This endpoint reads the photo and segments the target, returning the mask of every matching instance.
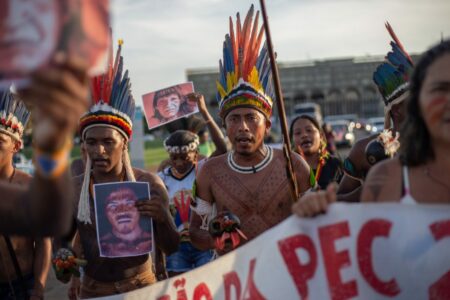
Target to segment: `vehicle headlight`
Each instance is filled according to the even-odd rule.
[[[378,130],[376,126],[373,126],[372,128],[372,132],[377,132]]]
[[[367,124],[365,127],[365,128],[367,131],[371,131],[372,128],[371,125]]]
[[[345,139],[348,140],[349,140],[353,139],[353,135],[350,133],[346,133],[345,135]]]

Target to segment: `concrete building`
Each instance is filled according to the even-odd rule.
[[[384,60],[384,56],[368,56],[362,57],[283,63],[279,63],[279,70],[287,114],[291,116],[294,112],[294,106],[301,103],[314,102],[320,105],[324,116],[342,114],[356,114],[361,118],[382,116],[384,107],[381,97],[378,92],[377,87],[372,80],[373,73],[378,65]],[[217,109],[216,92],[216,80],[218,76],[218,68],[210,68],[208,69],[190,69],[186,71],[188,81],[193,81],[195,90],[204,94],[211,109]],[[416,60],[419,56],[413,54],[412,59]]]

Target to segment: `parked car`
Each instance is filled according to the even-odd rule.
[[[351,122],[346,120],[338,120],[334,121],[327,122],[331,127],[335,133],[335,143],[337,147],[346,146],[350,147],[354,144],[355,140],[355,135],[353,131],[354,126],[351,126]]]
[[[348,121],[350,126],[350,127],[354,128],[357,127],[358,121],[358,115],[356,114],[343,114],[341,115],[329,115],[324,118],[324,122],[327,123],[331,123],[337,121]]]
[[[370,133],[377,133],[381,132],[384,128],[384,124],[385,118],[383,117],[378,117],[374,118],[369,118],[367,122],[366,127],[365,129]]]
[[[316,103],[308,102],[309,103],[304,103],[295,105],[294,108],[294,118],[301,115],[307,115],[314,118],[318,121],[321,126],[323,122],[323,120],[320,106]]]

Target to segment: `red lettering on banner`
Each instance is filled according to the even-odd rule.
[[[249,274],[248,275],[246,286],[242,300],[265,300],[264,296],[260,293],[255,284],[254,279],[254,270],[256,263],[256,259],[252,259],[250,262]]]
[[[186,291],[184,287],[186,282],[185,278],[181,278],[176,280],[173,285],[177,290],[177,296],[176,300],[188,300]],[[179,287],[181,287],[181,290],[178,290]]]
[[[428,293],[429,293],[429,299],[431,300],[446,299],[450,299],[450,271],[443,275],[443,276],[430,286]],[[450,220],[444,220],[446,221],[441,221],[430,225],[430,229],[436,241],[438,241],[442,239],[450,236]]]
[[[374,270],[372,262],[372,244],[376,237],[388,237],[392,224],[390,221],[379,219],[375,219],[367,222],[362,226],[357,239],[357,249],[358,265],[361,273],[369,285],[379,293],[386,296],[394,296],[400,294],[400,289],[395,279],[392,279],[386,282],[381,280],[377,275]]]
[[[158,298],[156,299],[158,300],[170,300],[171,299],[169,295],[164,295],[162,296]]]
[[[194,291],[193,296],[193,300],[211,300],[213,299],[211,295],[210,291],[208,287],[205,283],[199,283],[201,284],[197,285]]]
[[[346,283],[343,283],[340,276],[340,269],[349,266],[350,264],[349,252],[347,250],[336,252],[334,243],[336,240],[350,235],[348,221],[338,223],[321,227],[319,229],[319,236],[326,272],[330,292],[332,300],[337,300],[346,299],[357,296],[357,287],[355,279]]]
[[[301,234],[299,234],[285,239],[278,242],[278,246],[288,270],[295,283],[298,292],[302,299],[308,299],[308,288],[307,281],[313,277],[317,266],[317,254],[313,242],[309,236]],[[308,263],[302,264],[295,250],[302,248],[308,253],[309,259]]]
[[[240,299],[241,291],[241,283],[239,278],[236,272],[232,271],[224,275],[224,284],[225,296],[225,300],[231,300],[231,287],[234,286],[235,292],[235,298],[233,299]]]

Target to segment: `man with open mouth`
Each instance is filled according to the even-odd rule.
[[[112,195],[109,202],[110,220],[114,227],[114,233],[123,239],[132,238],[138,230],[133,224],[141,216],[153,218],[154,238],[155,246],[168,255],[176,251],[178,247],[179,237],[169,211],[167,190],[159,177],[143,170],[132,168],[128,152],[128,143],[132,135],[132,121],[134,116],[135,104],[130,89],[130,79],[126,70],[123,74],[123,59],[120,55],[122,41],[120,41],[115,61],[111,55],[110,68],[106,74],[92,78],[92,96],[94,104],[80,120],[80,134],[86,156],[85,173],[74,178],[76,196],[74,200],[76,225],[80,241],[73,246],[77,257],[83,256],[87,263],[84,269],[85,273],[81,282],[79,278],[72,276],[69,291],[69,298],[93,298],[128,292],[156,282],[151,255],[147,254],[129,257],[117,257],[113,258],[101,257],[97,240],[97,230],[94,209],[93,184],[129,181],[147,182],[150,187],[150,199],[134,202],[125,191]]]
[[[151,251],[151,233],[143,230],[140,225],[140,214],[136,206],[138,199],[136,195],[132,189],[124,187],[113,191],[108,197],[105,202],[105,206],[106,216],[112,228],[112,231],[101,237],[100,241],[103,254],[110,256],[131,256],[139,253]]]
[[[217,83],[218,91],[219,113],[229,139],[232,144],[232,150],[228,153],[209,159],[199,171],[196,180],[196,192],[190,226],[190,234],[193,245],[202,250],[213,249],[220,255],[232,250],[238,244],[254,238],[266,230],[281,222],[291,214],[292,201],[285,159],[281,150],[273,149],[263,143],[270,131],[271,123],[273,91],[270,66],[266,46],[259,52],[262,40],[249,40],[256,35],[260,28],[251,28],[254,10],[252,5],[245,21],[241,36],[239,24],[237,35],[232,31],[226,38],[224,45],[224,60],[221,64],[220,78]],[[292,153],[293,166],[300,192],[304,192],[310,188],[309,175],[309,166],[298,154]],[[226,228],[237,232],[224,232],[223,237],[217,237],[217,232],[211,234],[206,230],[208,221],[206,217],[211,216],[214,203],[220,216],[226,216],[230,221],[215,219],[219,223],[227,223]],[[254,43],[252,51],[244,51],[249,43]],[[235,35],[242,38],[234,40]],[[244,32],[250,33],[244,36]]]

